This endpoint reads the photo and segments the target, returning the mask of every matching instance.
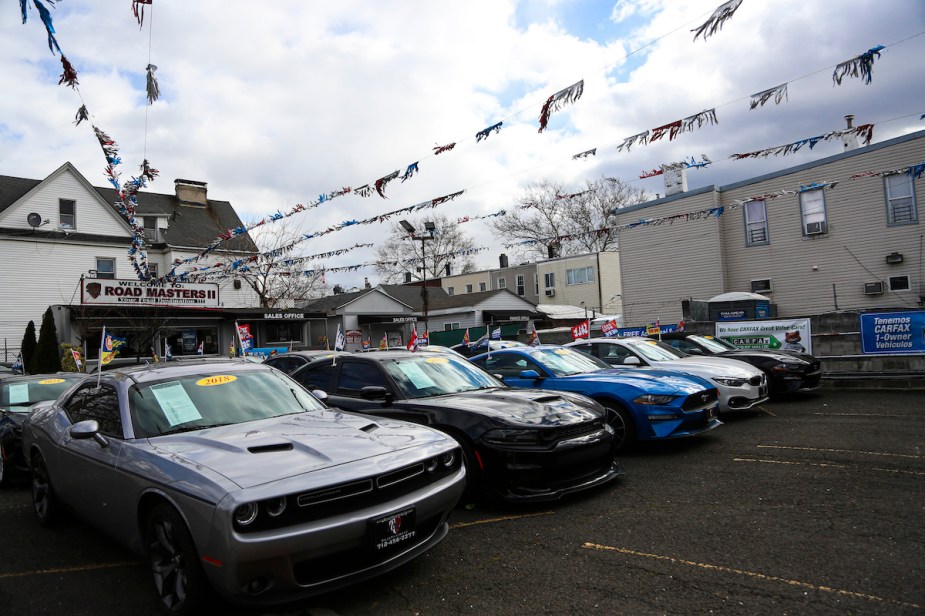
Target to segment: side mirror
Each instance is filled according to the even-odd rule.
[[[688,349],[685,352],[690,355],[696,355],[703,356],[704,354],[703,350],[697,347],[692,347]]]
[[[327,392],[320,389],[315,389],[310,392],[314,395],[314,397],[323,403],[327,403],[328,396]]]
[[[638,366],[642,364],[639,358],[634,356],[630,356],[623,360],[623,365],[634,366]]]
[[[373,401],[381,401],[387,404],[391,402],[394,396],[384,387],[380,386],[364,386],[360,391],[360,395],[363,399]]]
[[[524,379],[530,379],[537,380],[542,378],[536,370],[531,369],[529,370],[524,370],[519,373],[519,378]]]
[[[71,437],[76,440],[83,440],[92,438],[102,447],[108,446],[108,440],[103,436],[99,434],[99,426],[97,420],[84,420],[73,425],[68,432]]]

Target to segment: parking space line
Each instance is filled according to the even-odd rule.
[[[477,525],[495,523],[505,521],[527,518],[548,515],[553,515],[555,511],[547,511],[543,512],[525,514],[505,516],[485,519],[468,522],[462,522],[454,524],[450,524],[450,528],[453,529]]]
[[[68,573],[75,573],[102,569],[142,565],[142,561],[125,561],[121,562],[105,563],[70,567],[43,569],[22,572],[0,573],[0,579],[14,578],[53,574]]]
[[[821,467],[842,468],[859,468],[858,464],[850,465],[827,463],[819,463],[800,461],[776,460],[752,458],[733,458],[733,462],[751,462],[775,464],[790,465],[804,465]],[[873,467],[859,467],[863,470],[892,473],[897,474],[905,474],[917,476],[925,476],[925,472],[899,469],[892,469]]]
[[[897,457],[913,459],[921,459],[924,457],[919,455],[892,453],[886,452],[877,452],[858,450],[854,450],[827,448],[820,448],[792,446],[762,445],[758,444],[757,447],[767,449],[781,449],[803,451],[823,452],[828,453],[850,453],[866,455],[890,457]]]
[[[664,555],[646,553],[628,549],[586,542],[582,546],[583,548],[603,551],[612,551],[627,555],[665,561],[677,564],[690,566],[721,573],[730,573],[767,581],[782,583],[791,586],[854,598],[891,604],[910,608],[921,609],[920,605],[908,602],[880,597],[875,595],[828,587],[790,579],[718,565],[697,562]]]
[[[827,416],[859,417],[872,417],[881,418],[885,417],[894,418],[921,419],[925,419],[925,416],[921,415],[900,414],[878,413],[846,413],[824,412],[815,412],[814,415]]]

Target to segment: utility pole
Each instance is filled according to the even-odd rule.
[[[423,284],[421,293],[423,302],[424,330],[427,335],[429,345],[429,326],[428,322],[429,302],[429,294],[426,280],[426,249],[425,245],[426,241],[434,239],[434,235],[436,228],[433,221],[425,221],[424,225],[426,233],[415,235],[415,227],[406,220],[402,220],[398,222],[408,233],[412,241],[419,240],[422,244],[422,276]]]

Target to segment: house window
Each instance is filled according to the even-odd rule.
[[[497,284],[499,289],[505,289],[506,287],[506,278],[502,277],[499,277],[498,280]]]
[[[522,275],[516,275],[516,289],[517,295],[521,296],[525,296],[525,277]]]
[[[888,225],[896,225],[917,223],[917,210],[915,200],[914,187],[911,177],[906,174],[885,175],[884,180],[888,218]]]
[[[466,284],[465,287],[465,291],[467,294],[473,292],[473,285],[471,284]]]
[[[444,326],[444,331],[450,331],[460,329],[460,324],[459,322],[456,322],[452,323],[445,323]]]
[[[115,279],[115,258],[96,258],[96,277],[102,279]]]
[[[570,269],[566,271],[567,277],[567,285],[587,284],[588,283],[594,282],[594,277],[593,268],[589,266],[584,268]]]
[[[151,217],[147,216],[143,218],[144,234],[145,238],[148,242],[153,243],[157,242],[158,240],[157,217]]]
[[[455,291],[454,287],[447,287],[447,293],[449,296],[453,296]]]
[[[889,283],[889,287],[891,291],[910,290],[910,282],[908,276],[897,276],[895,277],[891,277],[888,279]]]
[[[804,236],[809,236],[827,233],[827,219],[823,189],[814,189],[800,193],[800,202]]]
[[[533,276],[534,280],[534,285],[535,289],[534,293],[535,295],[539,295],[539,289],[538,274],[536,273],[535,272]]]
[[[764,200],[748,201],[745,205],[746,246],[766,245],[769,244],[768,226],[766,203]]]
[[[76,229],[76,201],[68,199],[59,199],[59,222],[61,227],[65,229]]]
[[[480,282],[479,285],[479,291],[481,292],[486,291],[486,283],[484,282]]]
[[[544,275],[545,279],[545,288],[555,288],[555,272],[551,272]]]
[[[158,265],[155,263],[148,263],[147,268],[148,266],[148,271],[151,277],[154,278],[158,278]]]

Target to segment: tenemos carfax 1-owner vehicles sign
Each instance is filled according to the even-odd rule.
[[[860,324],[863,354],[893,354],[912,353],[916,354],[925,353],[925,311],[908,312],[870,313],[860,315]]]

